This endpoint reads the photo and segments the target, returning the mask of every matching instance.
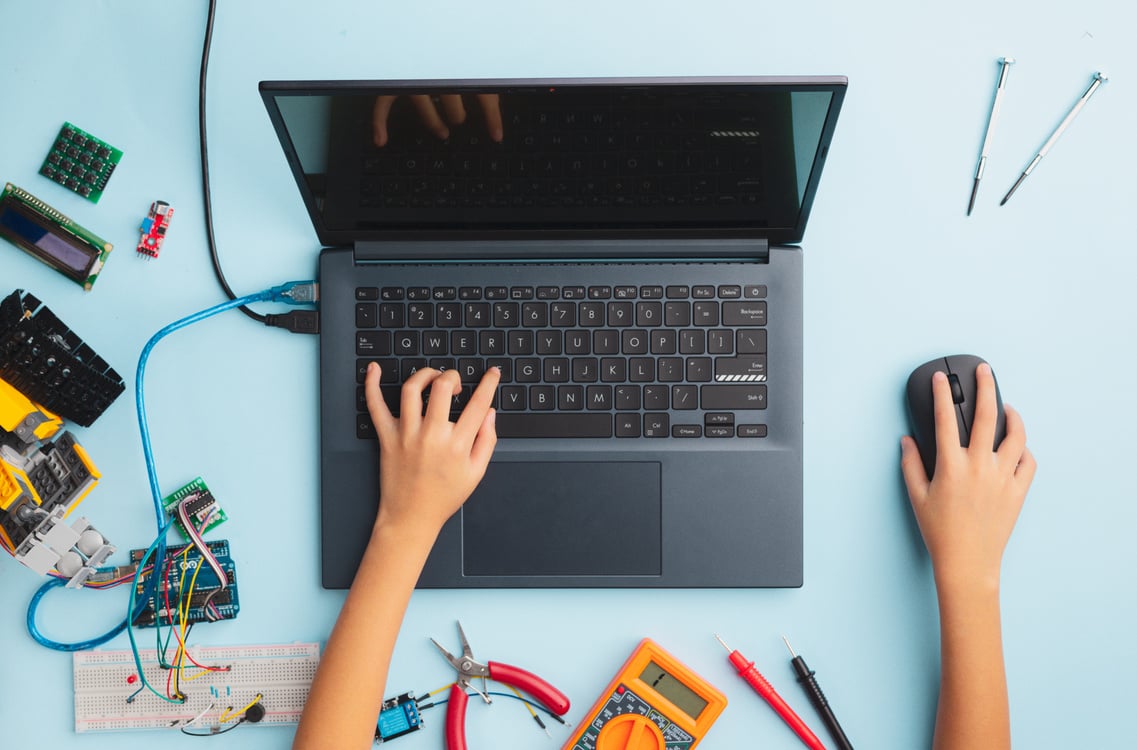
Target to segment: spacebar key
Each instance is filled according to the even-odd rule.
[[[495,425],[498,438],[609,438],[613,436],[613,416],[607,413],[557,413],[553,414],[515,413],[503,412],[499,410],[496,415]]]

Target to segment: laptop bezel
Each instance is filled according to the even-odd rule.
[[[760,239],[772,244],[794,244],[802,240],[818,187],[848,83],[845,76],[726,76],[722,77],[622,77],[566,78],[342,80],[266,80],[259,83],[259,91],[319,240],[323,246],[339,246],[376,241],[440,240],[477,238],[487,240],[510,239],[553,240],[571,237],[597,239]],[[386,228],[362,231],[327,227],[319,210],[276,99],[278,95],[300,96],[356,95],[378,89],[393,91],[430,88],[451,89],[592,86],[679,86],[760,86],[786,90],[805,89],[827,92],[832,95],[807,183],[804,190],[796,223],[787,227],[693,228],[663,226],[656,228],[628,228],[549,229],[529,228],[473,230],[467,229],[420,229]]]

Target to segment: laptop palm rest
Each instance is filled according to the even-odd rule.
[[[463,569],[464,576],[562,576],[661,575],[662,552],[661,529],[661,468],[658,462],[497,462],[491,463],[483,481],[462,509]]]

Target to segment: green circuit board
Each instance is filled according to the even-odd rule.
[[[69,189],[94,203],[99,201],[111,176],[123,155],[122,151],[66,121],[62,127],[40,169],[40,174]]]

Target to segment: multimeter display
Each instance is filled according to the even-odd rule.
[[[649,639],[644,639],[617,674],[605,692],[581,722],[579,732],[562,750],[689,750],[695,747],[726,706],[725,696]]]
[[[649,661],[647,668],[640,674],[640,680],[649,685],[658,693],[669,700],[677,707],[693,719],[697,719],[707,705],[707,701],[702,699],[695,691],[689,688],[679,679],[665,670],[653,661]]]

